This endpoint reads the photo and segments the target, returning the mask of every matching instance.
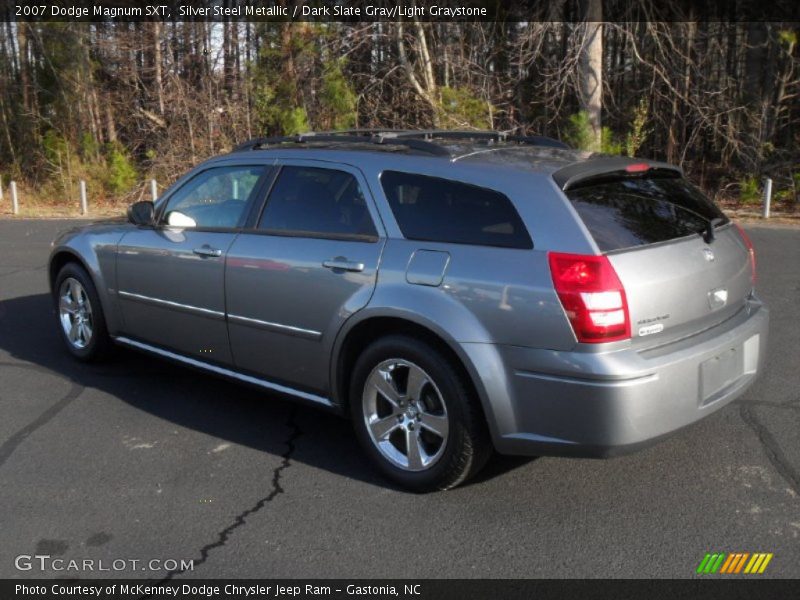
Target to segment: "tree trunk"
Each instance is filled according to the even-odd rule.
[[[114,144],[117,140],[116,129],[116,125],[112,106],[110,102],[106,102],[106,138],[108,142]]]
[[[23,107],[26,114],[32,113],[32,97],[31,80],[29,62],[29,47],[28,32],[29,24],[23,22],[19,22],[17,28],[17,34],[19,53],[20,57],[19,64],[19,73],[21,85]]]
[[[152,33],[154,80],[158,105],[159,114],[163,115],[165,111],[165,106],[162,67],[162,54],[161,47],[162,25],[160,21],[153,21]]]
[[[584,25],[584,33],[580,64],[581,100],[583,110],[587,113],[589,125],[591,129],[591,150],[599,151],[601,147],[602,135],[602,99],[603,77],[603,35],[602,12],[602,0],[581,0]]]
[[[229,98],[233,91],[234,58],[232,48],[232,24],[229,17],[225,17],[222,24],[223,32],[223,87]],[[230,0],[225,0],[224,4],[227,8],[231,6]]]
[[[418,37],[417,44],[417,50],[423,63],[423,76],[424,86],[416,75],[414,67],[408,57],[405,45],[403,21],[397,21],[396,26],[396,37],[399,60],[406,74],[407,79],[419,96],[423,98],[433,110],[433,121],[434,127],[440,127],[440,103],[438,97],[438,91],[433,74],[432,66],[424,31],[420,23],[416,22],[416,29]]]
[[[1,94],[0,97],[0,115],[2,116],[4,133],[7,141],[12,164],[16,165],[17,161],[16,155],[7,117],[6,112],[6,107]],[[2,180],[0,177],[0,186],[2,186]]]

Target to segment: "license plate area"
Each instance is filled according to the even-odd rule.
[[[744,354],[742,345],[728,349],[700,364],[700,406],[706,406],[723,396],[725,391],[744,374]]]

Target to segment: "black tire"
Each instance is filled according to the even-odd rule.
[[[405,488],[417,492],[427,492],[454,488],[476,474],[485,464],[493,451],[484,415],[470,385],[465,381],[460,369],[433,347],[415,338],[399,335],[394,335],[376,341],[367,347],[358,358],[352,374],[350,392],[350,408],[357,437],[369,457],[388,478]],[[390,370],[398,367],[390,365],[395,359],[400,369],[420,367],[431,384],[423,386],[443,408],[439,408],[438,413],[446,418],[448,423],[447,435],[438,447],[438,458],[428,466],[415,471],[408,470],[411,458],[405,468],[392,462],[379,447],[379,442],[373,440],[374,434],[370,432],[364,412],[373,412],[366,397],[374,393],[372,384],[365,390],[369,378],[385,364]],[[414,429],[414,419],[409,419],[407,424],[395,426],[390,436],[400,435],[400,447],[408,448],[405,436],[412,434],[407,429]],[[417,424],[417,439],[430,434]],[[407,419],[404,415],[390,412],[391,419]],[[381,440],[381,446],[395,452],[385,444],[390,441],[388,437]],[[406,384],[405,396],[410,399],[409,390]],[[394,403],[388,403],[390,411],[394,411]]]
[[[53,290],[54,298],[56,325],[68,351],[77,359],[84,362],[93,362],[105,360],[112,355],[114,346],[108,332],[102,306],[95,286],[90,276],[82,266],[74,262],[69,262],[61,268],[56,278]],[[87,300],[91,313],[91,334],[84,346],[80,347],[71,341],[62,322],[60,304],[62,287],[68,279],[76,280],[85,292],[84,305]]]

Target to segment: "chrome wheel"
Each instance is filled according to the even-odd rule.
[[[92,340],[93,325],[92,307],[85,289],[79,281],[72,277],[68,277],[62,283],[59,290],[59,316],[62,328],[67,339],[72,346],[78,349],[85,349]]]
[[[364,421],[371,440],[382,456],[395,466],[408,471],[421,471],[429,468],[437,462],[443,454],[448,440],[449,422],[446,408],[440,392],[430,376],[417,365],[402,359],[390,359],[382,362],[373,369],[366,380],[362,397]]]

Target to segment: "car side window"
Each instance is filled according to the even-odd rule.
[[[258,229],[280,235],[291,235],[315,237],[345,237],[373,239],[378,236],[366,203],[365,197],[355,177],[346,171],[324,168],[297,166],[283,166],[273,187],[258,225]]]
[[[251,196],[257,188],[257,183],[267,170],[265,166],[230,166],[211,168],[204,171],[193,178],[171,196],[163,214],[163,222],[167,225],[182,227],[234,228],[240,225]]]
[[[408,239],[426,241],[526,249],[533,248],[532,241],[519,215],[509,199],[503,194],[494,190],[443,178],[392,171],[384,171],[381,176],[381,184],[403,235]]]

